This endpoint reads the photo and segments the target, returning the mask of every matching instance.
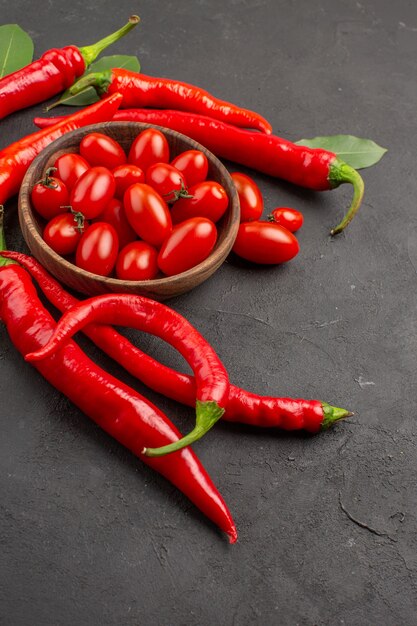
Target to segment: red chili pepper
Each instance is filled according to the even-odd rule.
[[[46,100],[52,97],[71,86],[74,82],[97,57],[103,50],[129,32],[139,21],[139,17],[133,15],[124,27],[93,45],[85,47],[68,46],[61,49],[52,49],[44,53],[39,60],[35,61],[21,69],[6,76],[0,80],[0,119],[16,111]]]
[[[206,117],[193,115],[176,111],[164,111],[134,110],[132,111],[120,111],[112,121],[123,120],[146,122],[170,128],[189,136],[202,144],[218,156],[244,165],[258,171],[290,182],[300,186],[319,191],[333,189],[344,183],[352,183],[354,192],[352,204],[342,220],[331,232],[332,236],[339,233],[350,223],[360,206],[364,191],[364,184],[359,172],[338,158],[336,154],[322,149],[314,149],[297,145],[280,137],[247,131]]]
[[[140,296],[129,294],[108,294],[90,298],[65,313],[62,317],[51,340],[41,349],[26,355],[28,361],[37,361],[50,356],[59,349],[65,339],[91,322],[130,326],[157,336],[166,341],[179,351],[189,364],[194,373],[196,384],[196,424],[193,430],[177,442],[158,448],[147,446],[144,452],[147,456],[160,456],[173,452],[191,444],[200,439],[223,415],[229,394],[229,380],[225,368],[210,345],[188,321],[172,309],[160,303]]]
[[[60,121],[52,127],[43,129],[16,141],[0,151],[0,205],[4,204],[7,199],[17,193],[27,169],[36,156],[48,145],[54,140],[75,129],[91,124],[98,123],[110,120],[122,101],[122,95],[115,94],[71,115]]]
[[[317,400],[309,400],[271,397],[254,394],[236,386],[230,385],[228,401],[222,419],[262,427],[276,427],[286,430],[294,430],[303,429],[314,434],[328,428],[337,421],[352,415],[348,411]],[[160,363],[133,345],[122,335],[110,326],[91,324],[82,330],[96,345],[125,368],[131,374],[155,391],[189,406],[194,406],[196,397],[195,377],[180,373]],[[35,278],[47,299],[60,311],[64,312],[80,302],[69,293],[54,279],[46,271],[36,260],[21,253],[8,251],[1,254],[18,262]]]
[[[203,513],[229,535],[231,544],[237,540],[237,534],[235,526],[227,506],[198,459],[189,447],[174,454],[160,458],[149,458],[142,454],[143,446],[149,444],[158,446],[179,441],[181,434],[162,412],[138,393],[103,370],[87,357],[74,341],[67,341],[58,354],[33,364],[44,377],[109,434],[125,446],[144,462],[164,476],[187,496]],[[42,305],[29,275],[22,267],[14,264],[0,267],[0,318],[5,324],[12,342],[22,355],[43,347],[52,335],[56,325],[50,314]]]
[[[155,124],[173,129],[186,135],[201,143],[219,157],[239,163],[266,174],[283,179],[300,186],[319,191],[333,189],[344,183],[352,183],[354,192],[351,206],[342,220],[331,232],[332,236],[339,233],[350,223],[360,206],[364,191],[364,183],[359,173],[349,165],[339,159],[336,154],[322,149],[313,149],[294,144],[280,137],[247,131],[212,119],[208,117],[171,110],[150,110],[133,109],[120,111],[114,116],[113,121],[134,121]]]
[[[91,73],[81,79],[71,87],[71,94],[79,93],[88,87],[93,86],[101,96],[105,94],[123,93],[123,108],[142,107],[149,107],[172,108],[193,113],[210,115],[211,117],[237,126],[257,129],[267,134],[271,134],[272,128],[268,121],[255,112],[237,106],[231,103],[216,98],[206,91],[196,86],[170,79],[152,77],[123,69],[114,68],[108,71]]]

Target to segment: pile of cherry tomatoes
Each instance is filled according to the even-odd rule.
[[[137,135],[127,155],[118,142],[106,134],[92,133],[85,136],[79,145],[79,153],[67,153],[58,157],[43,179],[35,184],[31,193],[32,206],[46,222],[43,231],[44,240],[56,253],[69,259],[79,267],[95,274],[136,281],[179,274],[202,262],[210,255],[217,241],[217,224],[228,209],[228,197],[225,190],[217,181],[207,180],[209,166],[205,154],[198,150],[186,150],[171,160],[169,145],[164,135],[158,129],[148,129]],[[244,174],[234,173],[232,177],[238,191],[241,207],[241,223],[233,251],[247,260],[259,263],[282,263],[294,257],[298,251],[298,242],[292,233],[302,225],[302,215],[292,209],[276,209],[269,217],[270,221],[259,221],[263,211],[263,196],[254,181]]]

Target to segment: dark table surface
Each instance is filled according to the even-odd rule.
[[[266,211],[281,204],[301,209],[306,221],[299,235],[300,255],[285,267],[245,268],[229,259],[207,283],[169,303],[193,322],[218,351],[235,383],[261,393],[322,399],[355,410],[355,417],[314,438],[219,424],[195,449],[229,505],[238,527],[239,541],[233,547],[182,494],[106,435],[23,361],[1,326],[0,375],[1,414],[0,461],[0,623],[9,626],[131,625],[192,626],[268,624],[311,626],[408,626],[416,623],[417,596],[416,385],[417,218],[415,158],[417,129],[416,110],[417,4],[408,0],[320,0],[221,0],[132,3],[125,1],[84,2],[0,0],[1,23],[18,23],[32,35],[37,56],[48,48],[69,43],[85,45],[114,30],[130,13],[139,13],[143,21],[134,33],[113,47],[111,52],[137,54],[145,73],[176,78],[203,86],[220,97],[258,111],[271,121],[276,133],[291,139],[345,133],[371,138],[390,150],[378,165],[362,172],[367,189],[362,210],[344,233],[333,240],[328,235],[350,201],[351,191],[347,186],[332,192],[314,193],[253,173],[265,196]],[[81,338],[82,345],[99,363],[149,396],[186,432],[194,412],[148,391]],[[31,119],[42,112],[41,105],[1,121],[1,147],[34,130]],[[136,334],[138,344],[168,364],[183,367],[182,359],[158,341]],[[15,199],[7,204],[6,233],[10,247],[25,250],[18,224]]]

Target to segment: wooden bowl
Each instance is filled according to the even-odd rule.
[[[54,141],[37,156],[29,168],[23,180],[19,196],[19,219],[24,238],[33,256],[58,280],[76,291],[90,295],[94,295],[112,292],[128,292],[142,295],[158,300],[162,300],[185,293],[209,278],[223,262],[232,248],[239,227],[240,211],[238,196],[232,180],[227,170],[217,158],[204,147],[190,138],[172,130],[148,124],[132,122],[109,122],[88,126],[75,130]],[[58,157],[67,152],[78,152],[80,142],[84,136],[92,132],[101,132],[117,140],[127,152],[136,136],[146,128],[158,128],[165,136],[169,144],[171,159],[187,149],[200,149],[207,157],[209,164],[208,179],[217,181],[224,187],[229,199],[229,206],[221,221],[217,223],[218,237],[215,247],[208,258],[196,266],[178,275],[143,281],[129,281],[100,276],[81,269],[52,250],[43,240],[41,223],[31,205],[30,194],[34,184],[43,177],[47,168],[52,166]]]

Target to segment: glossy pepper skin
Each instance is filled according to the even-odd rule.
[[[209,115],[213,118],[241,127],[257,129],[263,133],[271,134],[272,128],[268,121],[255,112],[237,106],[231,103],[218,99],[199,87],[171,79],[150,77],[140,73],[116,68],[106,72],[92,73],[78,81],[71,89],[71,93],[78,93],[88,86],[94,86],[100,95],[119,93],[123,95],[123,108],[146,107],[172,108],[197,114]]]
[[[219,157],[241,164],[268,175],[282,179],[305,188],[320,191],[333,189],[344,183],[353,184],[353,199],[350,207],[341,222],[330,231],[332,235],[339,233],[350,223],[360,206],[364,191],[364,183],[359,173],[341,160],[334,153],[321,149],[313,149],[295,144],[277,136],[248,131],[207,117],[173,110],[158,110],[135,109],[119,111],[113,121],[133,121],[149,123],[173,129],[186,135],[199,142]]]
[[[132,16],[124,27],[93,45],[80,48],[72,45],[59,49],[51,49],[46,52],[37,60],[21,69],[6,76],[0,80],[0,119],[16,111],[46,100],[68,88],[83,74],[86,68],[106,47],[119,39],[132,29],[139,21],[138,16]]]
[[[56,330],[48,343],[41,349],[25,356],[28,361],[37,361],[53,354],[66,339],[89,323],[116,324],[132,327],[149,333],[159,337],[167,342],[180,352],[192,369],[196,380],[196,424],[193,430],[176,443],[160,447],[146,446],[145,454],[149,456],[159,456],[174,452],[199,440],[223,415],[229,392],[229,378],[226,370],[211,346],[188,321],[174,310],[160,303],[138,295],[120,293],[122,294],[109,294],[89,298],[65,313],[57,325]]]
[[[260,427],[277,428],[285,430],[305,430],[313,434],[328,428],[335,422],[350,415],[348,411],[317,400],[311,400],[271,397],[258,395],[231,384],[225,413],[221,416],[223,420]],[[153,390],[188,406],[194,406],[196,397],[195,377],[180,373],[160,363],[132,344],[112,327],[101,324],[90,324],[82,330],[95,344],[132,374]],[[38,283],[45,296],[59,311],[64,312],[80,302],[69,293],[33,258],[18,252],[7,251],[1,254],[5,257],[15,260],[25,268]]]
[[[68,341],[58,354],[35,363],[35,367],[44,378],[65,395],[104,430],[141,459],[145,463],[164,476],[179,489],[211,520],[228,535],[232,544],[237,540],[237,532],[228,508],[203,467],[191,449],[187,448],[166,457],[150,458],[143,455],[141,451],[145,445],[159,446],[177,441],[182,435],[160,410],[136,392],[107,373],[90,360],[73,341]],[[39,300],[34,286],[28,273],[19,265],[10,265],[0,268],[0,319],[4,322],[12,342],[22,355],[44,346],[54,332],[55,322]]]
[[[67,117],[51,127],[42,129],[15,142],[0,151],[0,205],[4,204],[9,198],[18,192],[24,176],[29,166],[37,155],[54,140],[73,130],[87,125],[110,120],[122,102],[122,95],[115,94]]]

